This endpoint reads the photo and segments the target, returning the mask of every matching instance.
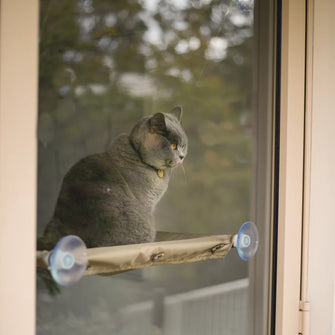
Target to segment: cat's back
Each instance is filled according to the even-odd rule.
[[[128,153],[128,156],[132,156],[131,153],[129,142],[126,135],[119,135],[111,144],[108,151],[89,155],[81,159],[72,166],[63,179],[63,184],[71,183],[94,182],[108,181],[113,182],[117,182],[120,176],[118,171],[124,160],[122,156],[123,153]]]
[[[81,159],[76,163],[72,166],[65,176],[63,180],[63,184],[72,183],[78,183],[86,181],[93,181],[91,182],[107,179],[113,176],[113,173],[110,172],[113,171],[113,163],[105,153],[98,153],[87,156]]]

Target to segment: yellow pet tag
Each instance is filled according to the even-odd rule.
[[[162,170],[158,170],[157,173],[160,178],[163,178],[164,174],[164,171]]]

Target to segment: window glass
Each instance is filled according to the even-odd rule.
[[[137,121],[144,116],[160,112],[167,112],[177,105],[183,106],[182,124],[188,137],[188,153],[182,166],[175,169],[167,190],[155,211],[157,230],[209,234],[236,234],[241,224],[251,218],[253,191],[253,161],[255,157],[255,120],[253,108],[253,74],[256,68],[253,1],[211,0],[121,0],[40,0],[40,55],[39,89],[38,153],[38,235],[41,236],[53,213],[63,179],[70,167],[83,157],[106,150],[113,138],[122,133],[129,133]],[[37,334],[44,334],[175,334],[248,334],[248,298],[249,278],[248,263],[241,260],[233,249],[225,259],[186,264],[159,266],[112,276],[95,276],[85,277],[73,287],[50,290],[46,280],[38,276],[37,289]]]

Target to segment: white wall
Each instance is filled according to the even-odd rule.
[[[315,0],[314,7],[314,29],[312,102],[312,112],[311,163],[311,176],[309,245],[308,282],[307,296],[311,303],[311,334],[335,334],[335,240],[335,15],[335,0]]]

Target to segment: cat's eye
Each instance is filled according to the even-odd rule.
[[[171,148],[174,150],[176,150],[177,146],[175,143],[171,145]]]

